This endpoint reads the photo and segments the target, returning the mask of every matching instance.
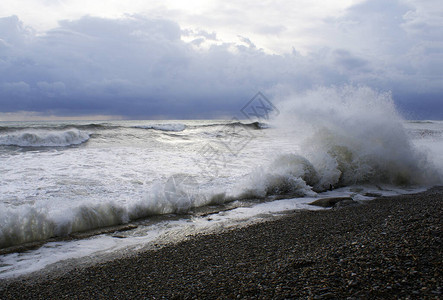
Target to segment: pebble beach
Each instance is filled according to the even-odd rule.
[[[53,272],[0,281],[0,299],[189,299],[289,299],[298,298],[321,299],[414,298],[440,299],[442,294],[442,265],[441,224],[443,209],[443,187],[436,187],[422,193],[379,198],[360,205],[317,211],[297,211],[275,219],[245,227],[213,234],[191,236],[183,241],[115,260],[84,267],[75,267],[65,272]]]

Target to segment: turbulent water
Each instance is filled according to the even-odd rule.
[[[167,227],[181,220],[195,219],[209,208],[215,219],[251,218],[255,215],[290,209],[306,208],[304,200],[327,195],[353,195],[355,199],[366,199],[365,194],[375,191],[381,194],[408,192],[418,188],[441,184],[443,163],[443,121],[404,121],[398,115],[389,96],[364,89],[342,90],[323,89],[303,95],[295,100],[289,98],[278,103],[279,115],[270,120],[230,120],[67,122],[0,122],[0,249],[9,247],[127,223],[145,224],[146,220],[155,220]],[[36,266],[28,270],[38,270],[39,259],[46,255],[56,255],[58,260],[85,255],[84,249],[90,247],[91,240],[83,240],[72,247],[65,244],[48,244],[52,252],[43,255],[39,252],[23,254],[14,253],[1,256],[0,271],[7,275],[23,273],[20,261]],[[134,234],[130,244],[137,244],[139,240],[160,229],[151,225]],[[112,237],[102,236],[94,243],[103,245],[90,252],[102,250]],[[175,214],[175,219],[164,225],[167,218],[158,218]]]

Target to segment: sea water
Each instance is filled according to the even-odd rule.
[[[443,121],[406,121],[399,116],[389,95],[362,88],[352,89],[321,89],[293,98],[282,99],[278,104],[278,113],[272,118],[258,120],[165,120],[51,122],[0,122],[0,249],[6,254],[0,255],[0,278],[25,274],[68,259],[97,257],[145,248],[160,241],[175,241],[191,234],[243,225],[287,211],[302,209],[320,209],[307,204],[317,198],[335,196],[352,196],[357,202],[372,199],[374,194],[391,195],[414,192],[442,183],[443,155]],[[26,245],[33,242],[42,242],[37,249],[21,252],[8,251],[15,246]],[[124,231],[106,229],[123,224],[135,225]]]

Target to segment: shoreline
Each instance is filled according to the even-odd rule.
[[[310,297],[319,299],[353,297],[418,297],[437,298],[441,297],[442,277],[441,219],[443,210],[443,187],[437,187],[421,193],[379,198],[360,205],[320,211],[299,211],[274,219],[244,227],[213,234],[197,235],[183,241],[115,260],[84,267],[74,267],[70,273],[54,272],[45,276],[33,276],[32,280],[21,277],[0,281],[0,299],[49,298],[107,298],[111,297],[122,298],[218,298],[281,298]]]

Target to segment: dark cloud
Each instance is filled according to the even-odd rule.
[[[404,42],[405,54],[394,44],[397,33],[401,40],[406,35],[402,28],[411,27],[418,32],[417,16],[412,14],[407,19],[389,20],[392,31],[378,35],[381,41],[386,40],[383,56],[376,59],[346,47],[323,47],[303,55],[294,50],[292,54],[267,54],[246,37],[240,36],[241,44],[221,43],[214,32],[182,30],[176,22],[160,19],[150,19],[137,15],[115,20],[92,17],[60,22],[58,27],[43,34],[38,34],[15,17],[0,18],[0,112],[31,111],[61,115],[78,115],[99,114],[120,115],[130,118],[147,118],[159,116],[174,118],[205,118],[234,115],[258,90],[271,93],[278,88],[290,87],[300,91],[321,85],[362,84],[382,90],[392,90],[402,109],[418,109],[421,117],[439,115],[435,112],[439,106],[440,116],[443,111],[439,96],[443,91],[434,82],[441,74],[442,59],[439,44]],[[334,21],[342,27],[351,22],[360,22],[365,30],[374,30],[368,26],[369,16],[380,13],[380,21],[386,14],[381,11],[380,1],[356,7],[346,16]],[[389,12],[394,15],[407,15],[408,10],[401,6],[396,6]],[[417,98],[421,101],[422,105],[433,109],[420,109]],[[265,30],[283,30],[279,25]],[[397,57],[389,57],[386,53],[402,54]],[[191,42],[182,41],[182,37],[190,38]],[[207,41],[215,42],[209,45],[203,46]],[[356,19],[355,15],[361,15],[363,19]],[[425,57],[419,57],[423,53],[427,53]]]
[[[400,91],[393,95],[397,100],[397,107],[402,114],[408,119],[420,119],[443,120],[443,95],[441,94],[429,92],[430,93],[403,93]]]

